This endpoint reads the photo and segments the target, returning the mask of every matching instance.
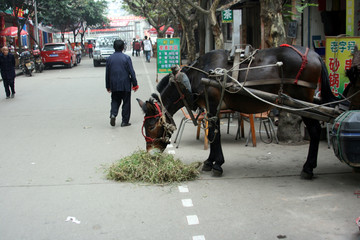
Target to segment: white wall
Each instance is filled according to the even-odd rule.
[[[308,7],[304,12],[303,17],[303,21],[304,25],[303,30],[303,46],[313,49],[312,38],[312,36],[319,35],[321,36],[321,40],[325,40],[325,37],[323,24],[321,20],[321,16],[319,11],[317,7]],[[298,45],[301,45],[301,42],[297,42]]]

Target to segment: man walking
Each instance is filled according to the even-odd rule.
[[[130,117],[131,109],[131,88],[135,92],[139,89],[132,63],[131,58],[123,53],[122,52],[124,48],[124,42],[121,40],[115,40],[113,44],[115,51],[107,60],[106,65],[106,88],[109,93],[112,93],[111,98],[110,125],[115,127],[116,118],[118,114],[119,108],[122,102],[122,120],[121,127],[125,127],[131,125],[129,121]]]
[[[143,42],[144,46],[144,50],[146,58],[146,61],[149,62],[150,62],[151,54],[152,46],[151,41],[147,39],[149,37],[145,36],[145,40]]]
[[[15,95],[15,85],[14,87],[15,81],[15,58],[13,54],[9,53],[9,49],[5,46],[1,49],[2,53],[0,55],[0,61],[1,77],[2,77],[7,99],[11,97],[12,99]],[[11,96],[10,93],[10,89],[11,91]]]

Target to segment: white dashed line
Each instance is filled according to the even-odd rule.
[[[192,239],[193,240],[205,240],[205,236],[201,235],[197,236],[193,236]]]
[[[178,186],[178,189],[180,193],[184,193],[189,192],[189,190],[187,186]]]
[[[186,216],[188,224],[189,225],[195,225],[199,224],[199,220],[197,216],[198,215],[188,215],[190,216]]]
[[[193,204],[191,199],[182,199],[182,203],[184,207],[193,207]]]
[[[175,150],[168,150],[168,154],[170,154],[175,155],[175,153],[176,155]]]

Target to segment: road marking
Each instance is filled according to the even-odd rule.
[[[182,203],[184,207],[193,207],[192,199],[182,199]]]
[[[197,236],[193,236],[192,239],[193,240],[205,240],[205,236],[201,235]]]
[[[198,215],[188,215],[190,216],[186,216],[188,223],[188,225],[195,225],[199,224],[199,220],[197,216]]]
[[[147,78],[151,93],[154,93],[155,91],[151,80],[149,74],[147,67],[144,60],[142,60],[143,65],[145,70],[146,78]]]
[[[168,154],[176,155],[174,154],[176,154],[175,150],[168,150]]]
[[[178,186],[178,188],[179,192],[184,193],[189,192],[189,190],[187,186]]]

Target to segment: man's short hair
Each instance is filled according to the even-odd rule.
[[[149,37],[145,36],[145,40],[147,40],[147,38]]]
[[[123,51],[124,47],[124,42],[121,40],[115,40],[113,46],[116,52],[119,52]]]

